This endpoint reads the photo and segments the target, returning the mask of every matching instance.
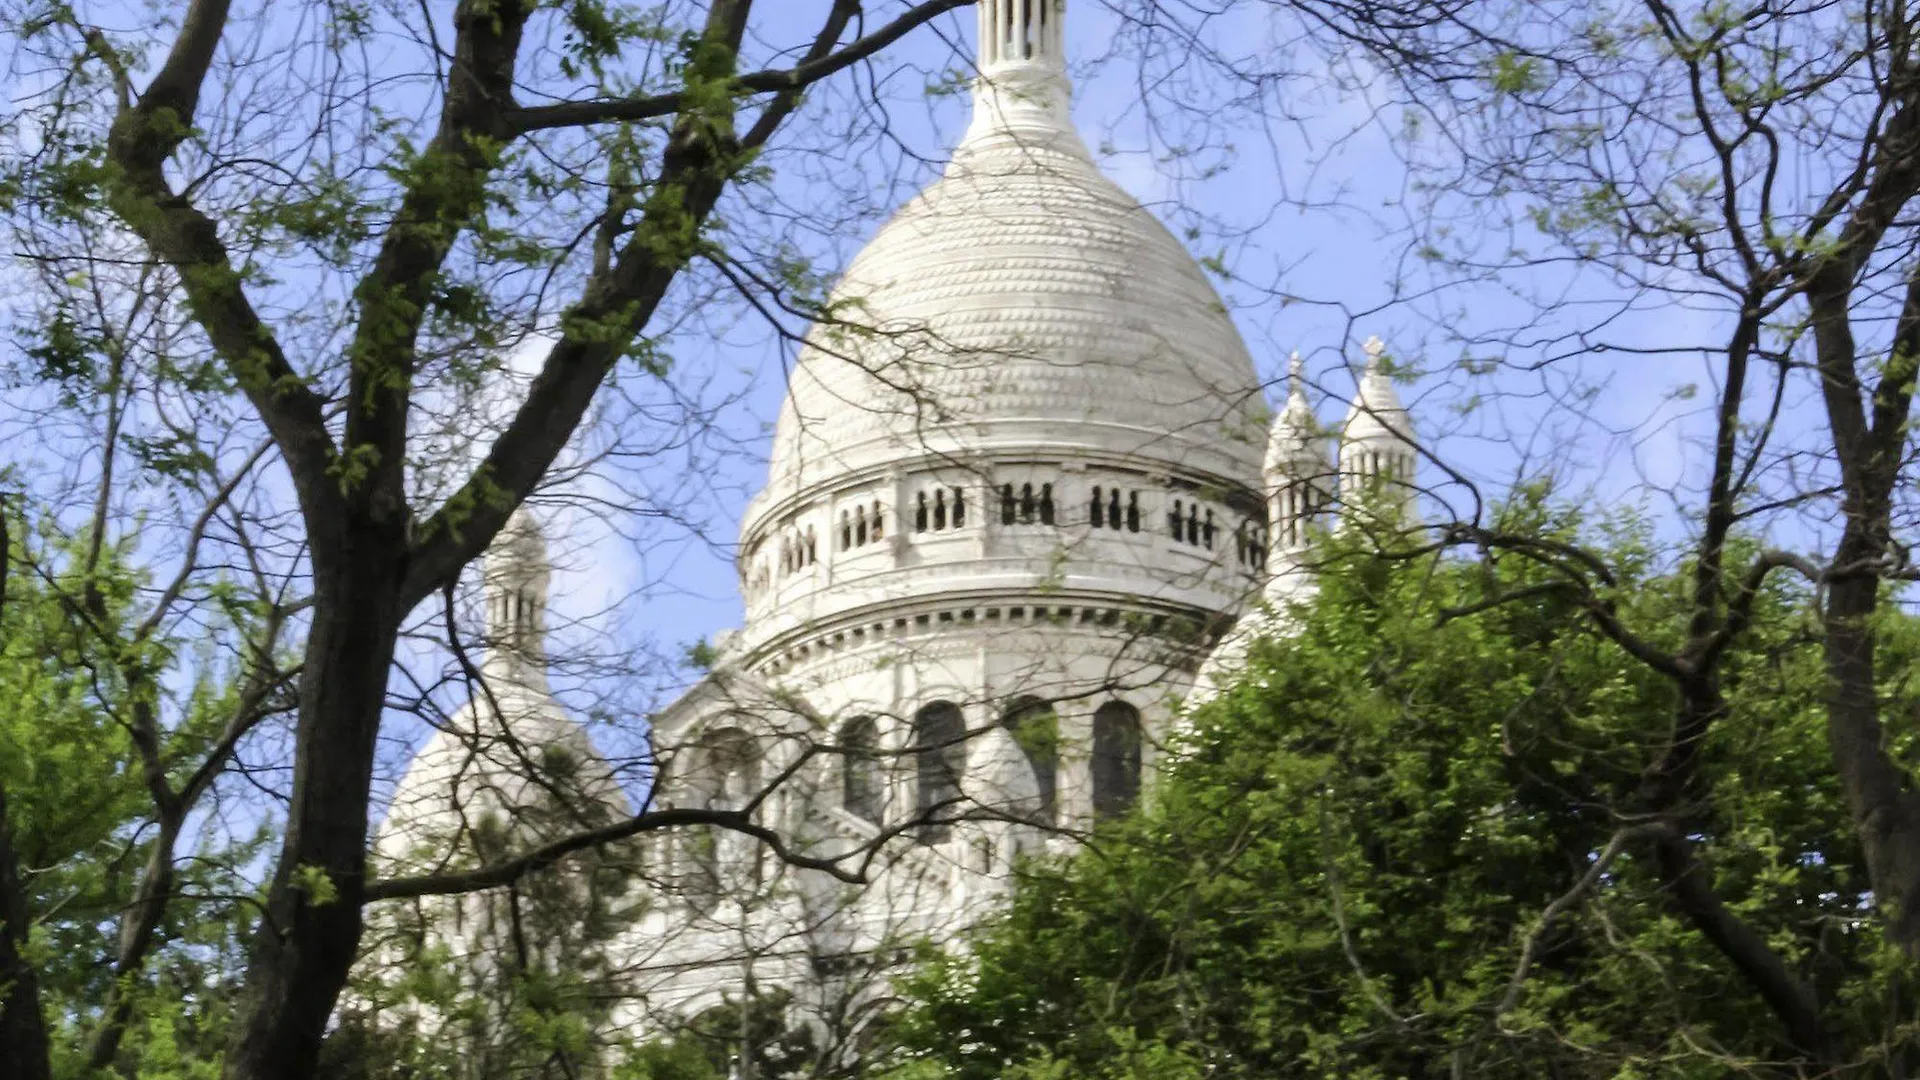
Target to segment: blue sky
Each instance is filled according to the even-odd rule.
[[[1103,0],[1071,0],[1067,24],[1077,123],[1109,174],[1228,274],[1216,280],[1272,394],[1294,349],[1306,356],[1322,420],[1339,420],[1363,339],[1378,333],[1421,376],[1403,389],[1421,430],[1444,459],[1496,489],[1518,470],[1551,469],[1607,501],[1644,501],[1660,513],[1659,487],[1686,478],[1698,404],[1675,391],[1700,379],[1698,362],[1675,356],[1598,356],[1577,366],[1581,376],[1605,384],[1599,395],[1570,400],[1562,375],[1509,370],[1481,380],[1461,375],[1459,337],[1538,322],[1525,289],[1574,300],[1560,320],[1595,320],[1617,302],[1622,287],[1600,275],[1545,268],[1525,279],[1446,284],[1409,252],[1419,203],[1403,165],[1402,115],[1377,96],[1384,84],[1357,55],[1300,46],[1287,4],[1235,3],[1201,32],[1223,51],[1290,74],[1256,109],[1230,107],[1216,70],[1143,65],[1116,35],[1121,23]],[[743,504],[763,480],[766,435],[781,401],[789,350],[742,304],[697,309],[664,343],[674,370],[664,385],[630,372],[604,398],[626,413],[689,401],[712,410],[712,423],[689,442],[634,443],[598,428],[584,434],[575,461],[591,463],[561,502],[541,507],[556,548],[557,653],[603,658],[631,650],[619,712],[655,707],[689,673],[668,663],[683,646],[741,621],[731,548]],[[776,230],[828,275],[842,267],[886,215],[936,174],[968,118],[966,94],[931,92],[964,72],[975,15],[964,9],[907,39],[866,71],[845,72],[810,96],[812,116],[884,105],[887,127],[848,154],[798,117],[773,158],[774,180],[744,205],[797,207],[803,218]],[[1715,314],[1667,307],[1613,320],[1608,336],[1626,345],[1712,336]],[[770,59],[815,27],[829,0],[764,0],[751,51]],[[557,682],[583,708],[610,679],[591,667]],[[853,187],[872,200],[855,216],[835,199]],[[753,231],[753,214],[736,203],[743,229]],[[898,5],[873,4],[876,21]]]
[[[1675,358],[1620,359],[1581,369],[1610,383],[1585,416],[1560,415],[1552,379],[1511,373],[1475,383],[1450,370],[1460,353],[1449,332],[1529,323],[1536,312],[1504,286],[1455,286],[1432,292],[1423,268],[1408,258],[1406,170],[1394,143],[1400,118],[1348,84],[1369,77],[1358,57],[1275,51],[1266,60],[1298,67],[1283,102],[1286,118],[1223,110],[1198,118],[1181,115],[1181,105],[1206,110],[1205,92],[1163,87],[1144,100],[1134,58],[1111,51],[1116,16],[1096,0],[1073,0],[1067,34],[1076,83],[1074,118],[1109,175],[1168,222],[1198,256],[1220,256],[1231,276],[1215,278],[1274,398],[1290,350],[1306,355],[1323,421],[1338,421],[1362,340],[1377,333],[1406,361],[1429,374],[1403,389],[1419,423],[1448,461],[1497,489],[1517,468],[1551,462],[1575,484],[1592,484],[1607,497],[1633,499],[1682,477],[1691,404],[1674,392],[1699,375]],[[615,524],[560,509],[552,527],[576,538],[556,586],[557,602],[598,633],[611,624],[624,633],[653,633],[671,647],[739,624],[741,613],[728,549],[746,499],[765,477],[760,454],[782,396],[785,353],[756,320],[740,312],[717,345],[702,340],[710,328],[674,341],[677,366],[714,391],[741,395],[725,426],[741,440],[737,452],[715,456],[699,497],[710,529],[705,541],[654,529],[631,541],[609,536]],[[951,42],[971,42],[973,13],[965,11],[908,41],[885,65],[901,69],[884,88],[895,137],[913,152],[849,166],[891,182],[884,204],[895,207],[933,175],[967,121],[965,95],[929,96],[923,88],[952,62]],[[1282,9],[1244,4],[1207,32],[1242,48],[1290,38]],[[1714,318],[1666,310],[1620,321],[1614,332],[1623,341],[1654,333],[1668,339],[1678,322],[1697,322],[1688,332],[1710,333]],[[878,216],[822,244],[815,256],[823,271],[839,268],[879,224]],[[1603,306],[1613,290],[1590,275],[1552,284],[1542,270],[1540,284]],[[805,27],[819,3],[783,8]],[[806,198],[804,181],[780,178],[797,200]],[[1478,411],[1462,413],[1466,399],[1479,395]]]

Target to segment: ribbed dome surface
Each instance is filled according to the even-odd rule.
[[[1080,444],[1258,484],[1263,429],[1254,367],[1221,302],[1194,259],[1158,221],[1100,173],[1075,136],[1029,140],[1003,130],[982,133],[961,146],[945,175],[896,214],[851,264],[836,294],[840,321],[816,325],[793,373],[775,436],[767,496],[771,502],[853,470],[929,450],[945,454],[1036,444]]]

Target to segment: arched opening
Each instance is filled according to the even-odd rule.
[[[912,726],[916,752],[916,812],[929,822],[920,829],[922,842],[935,843],[943,841],[951,835],[951,825],[946,821],[958,813],[961,794],[960,781],[966,765],[965,722],[961,709],[951,702],[935,701],[921,708],[915,715]]]
[[[760,749],[753,737],[741,728],[727,727],[702,733],[684,752],[691,765],[681,778],[687,805],[709,810],[743,810],[764,794]],[[688,872],[686,882],[689,899],[708,908],[726,895],[750,890],[760,884],[762,854],[758,841],[740,832],[714,825],[685,829],[683,841]]]
[[[857,717],[846,724],[841,730],[842,762],[842,805],[850,814],[877,825],[882,819],[884,793],[877,756],[878,744],[878,729],[872,717]]]
[[[1093,808],[1096,819],[1110,818],[1125,813],[1137,800],[1140,788],[1142,761],[1142,736],[1139,711],[1125,702],[1109,701],[1101,706],[1094,715],[1091,766]]]
[[[1024,699],[1015,703],[1001,718],[1001,724],[1009,732],[1032,772],[1039,804],[1029,810],[1036,820],[1050,825],[1055,819],[1058,761],[1059,726],[1055,712],[1048,703],[1035,699]]]

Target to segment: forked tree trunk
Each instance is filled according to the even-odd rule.
[[[401,619],[400,588],[406,550],[403,531],[363,521],[322,530],[336,535],[315,537],[314,612],[302,675],[293,787],[282,851],[253,949],[242,1009],[224,1072],[228,1080],[305,1080],[313,1075],[325,1029],[355,957],[361,935],[371,780],[387,680]]]

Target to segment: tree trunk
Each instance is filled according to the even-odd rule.
[[[1892,539],[1893,493],[1902,481],[1912,392],[1906,358],[1913,356],[1920,334],[1920,279],[1914,279],[1900,320],[1894,362],[1870,393],[1864,392],[1857,372],[1862,359],[1851,324],[1853,291],[1860,263],[1830,262],[1811,282],[1806,294],[1813,320],[1817,362],[1833,445],[1845,492],[1841,507],[1844,529],[1830,562],[1824,618],[1828,740],[1888,939],[1911,960],[1920,961],[1920,803],[1905,765],[1889,756],[1879,712],[1876,644],[1873,625],[1883,581],[1880,566],[1900,548]],[[1920,189],[1920,171],[1904,164],[1879,198],[1888,205],[1877,212],[1887,221]],[[1917,113],[1902,111],[1902,130],[1911,133]]]
[[[0,792],[0,1080],[51,1080],[50,1048],[39,997],[36,973],[23,954],[31,922],[8,822],[4,790]],[[0,530],[0,551],[4,550],[4,530]]]
[[[403,529],[363,519],[329,527],[314,521],[314,608],[301,683],[293,790],[283,846],[251,955],[245,995],[225,1070],[227,1080],[305,1080],[313,1075],[325,1028],[354,961],[361,934],[371,777],[387,681],[401,617],[399,594],[406,550]]]
[[[1889,757],[1879,713],[1876,646],[1872,623],[1877,610],[1881,582],[1875,574],[1859,573],[1830,584],[1825,615],[1825,665],[1828,677],[1828,738],[1879,906],[1886,916],[1888,937],[1911,959],[1920,961],[1920,802],[1903,769]],[[1833,565],[1843,567],[1860,561],[1867,543],[1851,536],[1843,540]]]

